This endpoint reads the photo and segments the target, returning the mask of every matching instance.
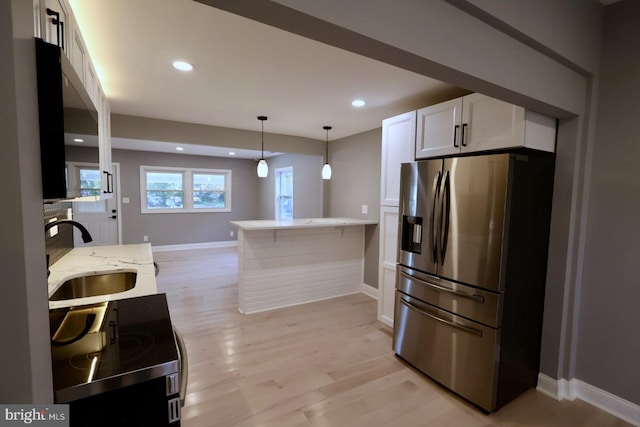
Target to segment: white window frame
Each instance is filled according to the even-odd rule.
[[[280,206],[280,201],[281,197],[280,192],[280,174],[290,172],[292,175],[294,172],[293,166],[288,166],[286,167],[276,168],[274,173],[275,183],[275,219],[277,220],[286,219],[281,217]],[[294,191],[294,183],[292,180],[292,192],[291,196],[292,210],[291,215],[293,220],[295,208]]]
[[[151,214],[160,213],[164,214],[171,213],[203,213],[226,212],[231,212],[232,200],[232,171],[224,169],[213,169],[191,168],[156,166],[140,165],[140,190],[141,214]],[[162,209],[151,209],[147,208],[147,183],[146,178],[148,172],[163,173],[181,173],[183,177],[183,206],[180,208]],[[206,174],[225,175],[225,208],[197,208],[193,206],[193,174]]]

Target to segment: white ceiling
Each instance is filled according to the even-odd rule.
[[[380,127],[382,119],[425,105],[427,99],[452,91],[451,87],[441,82],[293,34],[189,0],[69,0],[114,113],[260,131],[259,115],[266,115],[265,132],[291,135],[323,140],[326,136],[323,125],[332,125],[328,139],[333,140]],[[196,67],[191,73],[178,72],[170,65],[177,59],[188,61]],[[349,104],[354,98],[363,98],[368,104],[358,110]],[[126,145],[128,141],[114,141],[114,146]]]

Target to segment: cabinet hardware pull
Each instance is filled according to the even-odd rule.
[[[453,146],[456,148],[460,147],[459,146],[457,143],[457,132],[460,126],[459,125],[455,125],[454,128],[453,142]]]
[[[468,125],[469,124],[464,123],[462,126],[461,143],[463,147],[466,147],[467,145],[465,137],[465,130]]]
[[[65,50],[64,35],[64,23],[60,19],[60,13],[50,8],[46,8],[46,14],[53,17],[50,22],[56,26],[57,44],[58,46]]]

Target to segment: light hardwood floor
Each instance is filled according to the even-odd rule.
[[[184,336],[189,356],[189,380],[186,404],[182,412],[182,425],[187,427],[206,426],[356,426],[501,427],[522,426],[569,427],[616,427],[628,424],[581,401],[557,401],[533,389],[493,414],[485,415],[465,401],[448,392],[404,363],[393,354],[391,331],[376,319],[377,302],[364,294],[359,294],[251,315],[241,315],[237,309],[237,257],[235,247],[155,253],[154,257],[160,267],[157,283],[159,291],[167,293],[172,319]]]

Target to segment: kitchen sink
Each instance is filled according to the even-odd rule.
[[[49,299],[51,301],[56,301],[97,296],[118,293],[130,290],[134,288],[136,283],[137,273],[133,272],[114,272],[108,273],[83,276],[70,279],[64,282],[54,293]]]

